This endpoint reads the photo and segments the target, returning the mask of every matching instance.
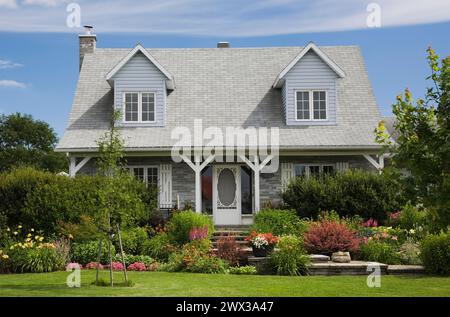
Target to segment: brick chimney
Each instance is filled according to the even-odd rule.
[[[79,37],[79,70],[81,70],[81,68],[83,61],[85,55],[87,54],[94,53],[96,48],[96,35],[92,33],[93,26],[84,26],[85,30],[85,34],[80,34]]]

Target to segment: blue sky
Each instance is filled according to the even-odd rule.
[[[408,86],[417,97],[423,96],[427,83],[425,78],[429,73],[426,62],[426,49],[430,44],[442,56],[450,55],[450,0],[377,1],[381,9],[381,28],[368,28],[366,24],[367,6],[371,1],[342,0],[338,1],[322,0],[311,2],[296,0],[272,0],[246,1],[244,6],[241,1],[187,0],[147,1],[138,6],[124,0],[98,1],[78,1],[81,8],[81,24],[94,24],[100,47],[132,47],[138,42],[147,47],[215,47],[217,41],[227,40],[234,47],[289,46],[302,46],[312,40],[319,45],[359,45],[363,53],[371,82],[382,114],[388,115],[397,94]],[[78,76],[78,34],[82,29],[66,27],[66,0],[0,0],[0,113],[24,112],[48,122],[61,137],[67,121]]]

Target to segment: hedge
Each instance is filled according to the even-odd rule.
[[[27,228],[42,230],[47,234],[55,234],[59,223],[78,223],[82,215],[94,216],[98,209],[100,191],[106,179],[99,176],[79,176],[75,178],[70,178],[53,174],[49,172],[38,171],[31,168],[20,168],[7,173],[0,174],[0,213],[6,220],[7,225],[12,226],[20,224]],[[147,189],[143,183],[136,180],[126,180],[125,188],[129,191],[129,200],[119,206],[128,209],[131,213],[133,223],[146,223],[156,205],[156,191]]]
[[[295,209],[300,217],[305,217],[316,218],[321,211],[335,211],[341,216],[351,216],[358,215],[366,219],[372,218],[382,221],[386,220],[388,212],[394,212],[400,209],[404,205],[405,201],[401,189],[396,181],[384,174],[380,175],[375,173],[358,170],[349,170],[349,171],[318,177],[299,177],[292,180],[285,191],[282,195],[283,200],[287,208],[291,209]]]

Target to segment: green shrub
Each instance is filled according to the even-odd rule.
[[[58,235],[60,235],[71,238],[73,242],[79,243],[91,241],[97,239],[101,238],[101,235],[94,220],[91,216],[84,215],[80,215],[79,219],[77,223],[64,222],[60,221],[58,222],[57,231]]]
[[[423,263],[422,262],[420,258],[420,248],[419,244],[415,242],[410,239],[409,239],[403,243],[400,247],[399,251],[399,255],[401,263],[407,265],[420,265]]]
[[[129,229],[121,231],[122,244],[124,253],[132,255],[139,255],[144,254],[144,250],[143,246],[148,239],[147,231],[143,228],[139,227]],[[114,243],[116,250],[120,250],[119,241],[118,235],[115,234]]]
[[[27,196],[35,190],[38,185],[48,183],[56,177],[51,173],[38,171],[32,168],[20,168],[7,172],[0,173],[0,201],[2,202],[0,205],[0,214],[3,214],[6,218],[9,226],[14,226],[20,223],[27,223],[28,220],[22,212],[27,200]]]
[[[396,251],[395,247],[390,244],[386,242],[382,242],[378,241],[370,240],[360,246],[360,250],[359,255],[360,259],[365,261],[376,262],[387,264],[400,264],[400,256]]]
[[[156,235],[150,239],[145,241],[143,247],[143,254],[147,255],[162,262],[167,262],[171,254],[177,250],[177,248],[171,244],[171,241],[169,237],[166,232],[161,232]]]
[[[309,257],[305,254],[305,250],[303,248],[302,241],[297,237],[293,235],[287,235],[281,237],[277,245],[277,250],[271,253],[270,258],[270,262],[274,269],[277,274],[282,275],[303,275],[307,273],[307,265],[309,262]]]
[[[86,265],[87,263],[94,262],[98,262],[99,241],[91,241],[84,243],[77,243],[73,244],[71,252],[71,260],[82,265]],[[100,260],[100,263],[109,263],[108,243],[106,240],[102,242],[102,248]],[[111,244],[111,254],[115,254],[116,250],[113,244]]]
[[[387,175],[379,175],[375,173],[355,170],[348,171],[320,177],[298,177],[292,180],[285,192],[282,194],[283,200],[287,207],[291,209],[295,209],[300,217],[317,218],[319,212],[326,210],[330,211],[334,210],[341,216],[347,217],[357,215],[365,219],[373,218],[381,221],[386,219],[387,213],[397,211],[403,205],[405,200],[399,187],[398,183]]]
[[[255,266],[239,266],[235,267],[231,267],[228,269],[228,273],[230,274],[243,275],[253,275],[257,274],[257,270]]]
[[[171,272],[178,272],[203,273],[226,273],[228,266],[226,262],[218,257],[209,255],[207,252],[196,247],[196,245],[192,243],[185,244],[180,252],[172,253],[167,264],[161,266],[159,270]]]
[[[156,260],[148,256],[142,255],[131,255],[125,254],[124,256],[124,260],[127,267],[131,264],[137,262],[145,264],[146,267],[148,267],[154,263],[156,262]],[[117,254],[113,256],[113,261],[122,263],[122,258],[120,254]]]
[[[296,235],[300,235],[307,230],[307,225],[305,221],[300,220],[296,214],[295,210],[286,210],[267,209],[259,211],[254,218],[254,223],[250,229],[259,233],[271,233],[277,236],[291,234]]]
[[[170,220],[167,225],[168,231],[168,235],[171,241],[179,245],[182,245],[189,242],[189,234],[193,228],[202,228],[207,227],[208,229],[207,239],[210,239],[214,230],[214,226],[212,221],[210,217],[206,215],[193,212],[194,211],[182,211],[174,214]]]
[[[409,203],[404,206],[399,215],[397,221],[399,227],[408,230],[415,229],[418,227],[422,227],[422,228],[426,227],[427,215],[426,211],[422,211]]]
[[[421,259],[426,270],[431,274],[448,275],[450,274],[450,232],[445,233],[441,232],[441,234],[429,235],[424,238],[421,243]]]
[[[40,248],[17,248],[9,252],[10,261],[11,267],[11,271],[15,273],[38,273],[51,272],[63,269],[65,264],[54,248],[48,247],[42,247]]]
[[[106,181],[110,181],[103,177],[97,176],[81,176],[74,178],[60,176],[47,172],[37,171],[31,168],[19,168],[7,173],[0,174],[0,214],[6,216],[8,225],[13,226],[20,223],[29,228],[39,228],[51,235],[58,232],[58,226],[62,223],[68,223],[79,224],[81,215],[94,217],[98,214],[101,197],[101,191],[104,187]],[[120,186],[123,199],[119,200],[116,198],[115,202],[119,211],[128,215],[127,219],[130,225],[145,222],[156,205],[157,199],[155,191],[147,189],[143,183],[131,177],[115,180]]]

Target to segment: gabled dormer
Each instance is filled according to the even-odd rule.
[[[287,125],[300,125],[304,126],[313,125],[325,125],[336,124],[336,114],[338,106],[337,97],[337,79],[346,77],[344,71],[331,59],[313,43],[309,43],[280,73],[277,77],[273,85],[274,88],[278,88],[282,90],[282,103]]]
[[[122,125],[127,126],[165,126],[166,103],[167,91],[175,89],[174,77],[144,48],[139,44],[134,48],[112,69],[108,73],[105,78],[114,90],[114,108],[122,112]]]

